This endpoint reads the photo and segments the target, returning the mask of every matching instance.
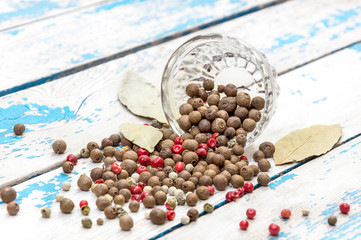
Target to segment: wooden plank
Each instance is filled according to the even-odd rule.
[[[86,7],[97,3],[106,2],[105,0],[76,0],[56,1],[52,0],[34,1],[28,1],[26,2],[18,0],[3,0],[0,4],[0,31],[6,30],[41,20],[45,18],[53,17],[57,15],[66,13],[77,9]],[[16,30],[11,33],[16,34]]]
[[[359,121],[359,96],[353,92],[360,87],[358,64],[361,60],[361,44],[339,52],[279,77],[279,81],[282,91],[280,96],[278,109],[273,120],[260,139],[246,149],[246,156],[250,157],[260,142],[267,140],[275,141],[285,133],[315,123],[322,123],[327,124],[340,123],[343,128],[343,141],[361,132]],[[81,214],[78,208],[72,215],[64,215],[59,212],[58,203],[53,202],[57,193],[61,193],[72,198],[76,205],[83,199],[87,199],[92,209],[90,216],[94,221],[103,214],[95,208],[95,196],[90,193],[79,191],[76,186],[77,178],[83,173],[89,173],[91,169],[98,165],[87,159],[82,159],[71,175],[63,174],[60,168],[15,186],[15,188],[19,194],[18,200],[22,209],[18,217],[8,218],[6,214],[0,214],[1,228],[12,229],[18,226],[15,222],[32,221],[31,230],[29,225],[24,224],[23,231],[31,236],[39,234],[40,229],[51,229],[51,235],[46,235],[47,238],[56,237],[60,238],[75,237],[91,238],[101,231],[105,238],[125,237],[138,238],[148,238],[160,233],[179,222],[181,216],[186,213],[188,207],[177,207],[175,220],[160,227],[156,227],[143,218],[144,211],[143,207],[137,214],[131,214],[135,222],[134,230],[128,233],[120,231],[117,220],[108,220],[103,227],[94,226],[93,230],[82,229],[80,224]],[[95,86],[96,92],[87,92],[88,97],[79,111],[91,115],[92,112],[96,112],[90,102],[96,103],[95,99],[106,99],[100,103],[103,109],[98,117],[90,116],[94,121],[94,125],[82,120],[70,122],[58,128],[47,126],[47,134],[51,135],[67,133],[67,140],[70,146],[76,145],[83,146],[90,140],[98,141],[104,136],[111,134],[120,122],[127,121],[131,116],[110,101],[114,96],[111,91],[116,91],[116,86],[119,79],[108,73],[121,67],[120,63],[112,67],[109,62],[106,71],[99,70],[88,73],[87,77],[94,80],[88,83]],[[67,91],[72,88],[63,85],[68,84],[74,88],[74,93],[80,93],[74,82],[77,78],[52,82],[53,86],[51,94],[63,96],[62,87]],[[196,207],[200,210],[205,202],[216,204],[224,201],[226,191],[218,192],[207,201],[200,202]],[[53,213],[53,218],[47,220],[40,217],[39,209],[43,206],[51,206]],[[273,163],[269,175],[275,176],[284,171],[295,166],[294,164],[275,167]],[[72,183],[72,188],[70,192],[64,192],[59,188],[64,180]],[[78,135],[71,132],[71,128],[78,130],[79,126],[88,129]],[[101,75],[107,82],[107,86],[102,85],[96,81]],[[55,162],[54,154],[50,153],[44,157],[48,161]],[[138,70],[146,66],[139,59]],[[347,80],[340,85],[339,80],[341,76]],[[327,99],[320,101],[321,95],[326,93]],[[14,174],[22,169],[14,168],[10,171]],[[4,204],[0,204],[0,212],[5,212]],[[320,88],[327,86],[327,91],[321,93]],[[340,91],[349,93],[340,98]],[[353,102],[353,106],[344,107],[348,102]],[[29,167],[24,160],[20,166]],[[262,198],[257,194],[253,194],[254,198]],[[303,116],[310,113],[312,117]],[[68,96],[72,96],[71,92],[67,92]],[[140,121],[133,117],[132,121]],[[110,102],[108,107],[104,102]],[[319,174],[320,168],[315,168]],[[132,63],[127,59],[128,65]],[[26,137],[31,136],[30,131]],[[58,228],[60,223],[63,228]],[[142,73],[150,73],[148,70]],[[41,92],[46,93],[45,88]],[[70,101],[76,101],[75,97]],[[338,148],[334,151],[342,151]],[[342,71],[347,68],[348,72]],[[120,111],[124,113],[119,116]],[[113,120],[107,122],[108,118]],[[274,185],[280,183],[276,181]]]
[[[278,224],[281,230],[279,234],[279,239],[360,239],[361,217],[361,183],[359,179],[359,170],[361,166],[361,136],[314,160],[273,181],[268,187],[262,187],[235,202],[223,206],[209,215],[202,216],[198,221],[168,234],[163,239],[172,239],[182,236],[183,239],[189,237],[193,239],[266,239],[271,237],[268,231],[269,224],[274,223]],[[247,208],[254,208],[257,212],[255,219],[249,221],[249,228],[245,231],[240,230],[238,223],[246,217]],[[340,213],[339,205],[344,202],[350,203],[351,209],[348,215]],[[281,209],[289,208],[292,212],[290,220],[283,220],[280,216]],[[330,226],[327,222],[327,218],[333,215],[338,218],[336,226]],[[302,209],[309,209],[311,214],[307,217],[302,216]],[[211,225],[213,230],[209,231]]]
[[[0,167],[7,170],[1,172],[0,185],[25,176],[29,177],[45,170],[61,161],[66,157],[55,155],[51,150],[51,143],[56,139],[65,139],[69,145],[67,153],[77,153],[84,147],[87,141],[94,140],[100,142],[102,138],[116,132],[118,124],[125,121],[143,121],[131,115],[116,99],[116,91],[125,70],[132,69],[141,73],[159,86],[163,67],[175,47],[180,44],[181,39],[166,44],[151,48],[115,61],[110,62],[50,83],[0,98],[2,120],[1,124]],[[268,129],[274,129],[275,124],[280,121],[284,124],[292,124],[292,129],[300,125],[307,126],[313,123],[318,123],[319,119],[310,116],[323,116],[322,109],[327,105],[329,113],[325,119],[326,124],[331,119],[337,123],[341,117],[345,125],[345,132],[350,127],[350,132],[344,136],[352,136],[358,131],[354,131],[354,116],[349,118],[349,114],[357,113],[357,104],[351,106],[349,102],[358,103],[357,95],[350,94],[341,99],[337,99],[339,89],[350,91],[361,82],[354,80],[358,77],[353,73],[360,71],[353,65],[356,70],[339,72],[338,79],[328,80],[335,75],[325,76],[319,76],[324,80],[320,82],[312,80],[314,74],[322,74],[316,69],[309,74],[303,73],[290,82],[298,81],[296,85],[290,85],[281,86],[281,89],[290,89],[285,94],[297,100],[297,104],[304,104],[307,98],[307,104],[313,107],[312,114],[306,113],[299,116],[299,111],[291,105],[292,101],[282,100],[282,92],[279,103],[281,108],[283,104],[290,104],[285,106],[292,115],[298,116],[297,119],[302,121],[287,123],[288,117],[277,117],[278,112]],[[335,95],[330,96],[325,92],[316,92],[325,85],[318,85],[314,88],[309,88],[304,84],[305,80],[309,84],[324,83],[329,80]],[[18,122],[22,122],[27,125],[28,131],[23,137],[14,137],[12,131],[12,126]],[[346,50],[341,55],[357,60],[360,53],[353,50]],[[352,80],[350,86],[346,83],[339,86],[339,80],[344,78],[345,73]],[[298,58],[296,54],[291,56],[295,59],[286,61],[301,64],[309,59]],[[339,106],[344,115],[333,114],[333,104]],[[284,63],[278,62],[278,71],[283,71],[291,66]],[[335,47],[331,41],[322,52],[331,51]],[[306,49],[314,54],[314,49],[318,49],[318,45],[311,45]],[[24,168],[19,169],[12,163],[15,158]],[[275,137],[285,133],[290,128],[282,128]],[[349,113],[342,106],[348,105],[355,110]],[[270,58],[276,58],[276,54],[270,53]],[[318,41],[323,41],[323,34]],[[321,101],[326,97],[329,101]],[[332,104],[326,103],[333,100]],[[347,64],[347,60],[341,64]],[[45,129],[47,134],[44,138]],[[348,65],[344,68],[351,68]],[[330,68],[330,72],[335,70]],[[295,88],[299,86],[303,89]],[[276,140],[276,137],[270,140]]]
[[[206,26],[214,22],[221,22],[286,0],[258,0],[254,1],[246,0],[239,1],[223,0],[198,1],[194,0],[181,1],[183,0],[169,1],[154,0],[140,1],[118,0],[92,6],[52,18],[0,32],[0,43],[2,50],[0,57],[0,76],[7,81],[1,81],[0,89],[12,92],[20,89],[13,87],[29,83],[19,88],[24,88],[46,82],[50,79],[61,77],[75,71],[70,69],[85,65],[111,55],[129,50],[139,46],[148,46],[150,42],[178,34],[183,31]],[[65,69],[70,71],[64,73]]]

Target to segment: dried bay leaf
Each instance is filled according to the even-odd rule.
[[[342,134],[342,130],[341,125],[338,124],[334,125],[314,125],[308,128],[296,130],[290,133],[276,142],[275,147],[275,152],[273,156],[276,165],[279,165],[296,161],[297,162],[302,161],[310,157],[314,156],[318,156],[323,154],[330,150],[336,144],[340,138]]]
[[[148,126],[141,124],[125,123],[127,124],[121,124],[119,128],[120,128],[120,131],[126,139],[127,139],[140,147],[147,149],[149,152],[153,152],[155,147],[162,138],[163,136],[162,132],[158,129],[155,128],[151,126]]]
[[[163,111],[160,94],[159,90],[155,86],[149,82],[144,78],[137,73],[132,71],[127,71],[120,85],[118,92],[118,98],[122,104],[126,106],[132,113],[138,116],[157,119],[158,121],[163,123],[167,123],[167,121]]]

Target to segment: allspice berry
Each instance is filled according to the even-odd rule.
[[[189,215],[190,221],[196,221],[198,218],[199,217],[199,213],[197,209],[193,208],[192,208],[188,210],[187,215],[188,217]]]
[[[212,123],[212,124],[211,128],[213,132],[216,132],[222,134],[226,128],[227,126],[226,122],[222,119],[220,118],[216,118]]]
[[[231,183],[234,188],[238,188],[243,186],[244,184],[244,180],[242,176],[236,174],[232,176],[231,179]]]
[[[267,186],[270,181],[270,179],[269,175],[265,173],[260,173],[262,174],[259,174],[257,178],[257,182],[262,186]]]
[[[149,178],[148,182],[148,186],[155,187],[155,186],[159,186],[161,185],[159,177],[155,176],[153,176]]]
[[[52,147],[55,153],[61,154],[64,153],[67,147],[66,142],[63,140],[57,140],[53,143]]]
[[[244,92],[239,92],[236,97],[237,104],[242,107],[248,108],[250,107],[251,99],[249,94]]]
[[[186,202],[188,206],[196,206],[196,205],[198,201],[198,196],[194,193],[189,193],[186,197]]]
[[[187,85],[186,90],[186,94],[190,97],[197,97],[198,95],[199,87],[198,85],[194,83],[191,83]]]
[[[25,128],[24,124],[20,123],[18,123],[14,125],[13,130],[16,135],[18,135],[18,136],[23,134],[25,130]]]
[[[253,157],[254,161],[257,162],[261,159],[266,157],[265,156],[265,155],[262,151],[258,150],[254,152]]]
[[[275,151],[275,146],[270,142],[266,142],[262,143],[259,147],[259,150],[263,152],[266,158],[268,158],[272,157]]]
[[[199,186],[196,191],[196,194],[200,200],[206,200],[208,199],[210,195],[210,191],[209,191],[208,187],[204,186]]]
[[[100,211],[104,211],[105,208],[111,205],[111,202],[108,197],[104,196],[99,196],[96,201],[96,204],[98,208]]]
[[[155,200],[157,205],[163,205],[166,201],[167,197],[166,193],[165,193],[162,191],[158,191],[154,194]]]
[[[124,146],[129,146],[127,147],[131,148],[133,147],[133,143],[127,139],[123,136],[121,138],[121,144],[124,148]]]
[[[271,167],[271,165],[269,161],[267,159],[263,158],[264,159],[260,159],[258,163],[258,165],[259,169],[263,172],[267,172]]]
[[[260,120],[262,116],[260,111],[255,109],[251,109],[249,112],[249,118],[253,119],[255,122],[261,121]]]
[[[103,183],[99,183],[101,184],[95,184],[94,188],[92,189],[94,193],[97,197],[102,196],[106,194],[107,194],[109,189],[107,185]]]
[[[243,121],[242,128],[248,132],[251,132],[255,129],[256,125],[256,124],[255,120],[254,120],[250,118],[247,118]]]
[[[87,144],[87,148],[90,152],[94,149],[99,149],[99,145],[95,142],[90,142]]]
[[[188,115],[191,111],[192,113],[193,109],[192,105],[188,103],[185,103],[181,105],[179,109],[180,114],[183,115]],[[173,132],[166,137],[164,135],[164,131],[163,133],[163,139],[165,139],[169,138],[170,135],[174,133]]]
[[[259,110],[263,109],[265,104],[265,100],[261,97],[257,96],[253,98],[251,102],[251,106],[256,109]]]
[[[192,105],[194,109],[198,109],[199,107],[204,106],[204,103],[202,99],[200,98],[194,98],[193,100],[192,98],[191,105]]]
[[[236,141],[240,146],[244,147],[247,141],[247,135],[242,134],[238,134],[236,137]]]
[[[328,219],[328,223],[333,226],[336,225],[337,221],[337,217],[335,216],[330,216]]]
[[[228,112],[228,113],[233,112],[236,110],[237,105],[236,101],[234,97],[223,97],[218,104],[219,111],[220,110],[224,110]]]
[[[227,121],[227,126],[229,127],[233,127],[231,128],[237,129],[241,126],[241,122],[240,118],[239,118],[235,116],[230,116],[232,117],[229,117]]]
[[[9,214],[9,215],[14,216],[19,212],[19,205],[14,201],[12,201],[8,203],[7,206],[7,210]]]
[[[221,191],[225,190],[228,185],[228,181],[226,177],[224,176],[225,175],[220,174],[216,175],[213,179],[214,187],[215,185],[216,189]]]
[[[237,87],[233,84],[227,84],[225,87],[224,92],[227,96],[228,97],[235,97],[237,94]]]
[[[234,154],[238,156],[242,155],[244,152],[244,148],[240,145],[239,144],[235,144],[232,148],[233,155]]]
[[[195,189],[195,184],[191,181],[186,181],[182,183],[181,189],[182,189],[184,193],[191,192],[193,192]]]
[[[110,139],[113,143],[114,148],[115,147],[119,145],[121,139],[119,134],[112,134],[111,136],[110,134],[109,141]]]
[[[77,182],[78,187],[83,191],[87,191],[91,188],[92,184],[92,179],[85,174],[82,174],[79,178]]]
[[[156,202],[155,197],[151,196],[148,196],[143,199],[143,204],[145,208],[153,208],[155,206]],[[157,192],[161,192],[163,191],[159,191]]]
[[[70,214],[74,208],[74,205],[73,201],[67,198],[63,198],[60,202],[60,208],[63,213]]]
[[[110,219],[114,219],[117,215],[117,211],[116,207],[112,206],[108,206],[104,209],[104,213],[106,217],[106,218]]]
[[[244,180],[248,181],[252,180],[252,179],[254,175],[254,173],[252,167],[251,167],[247,165],[245,166],[243,166],[240,170],[240,174],[243,178]]]
[[[1,195],[1,198],[4,203],[8,203],[14,201],[16,198],[17,194],[14,188],[10,187],[5,187],[1,192],[0,197]]]
[[[220,100],[220,96],[216,94],[210,94],[207,99],[207,103],[211,106],[214,105],[218,105],[218,104]]]
[[[210,91],[213,90],[214,86],[214,81],[209,79],[204,79],[203,82],[203,87],[206,91]]]
[[[228,120],[229,116],[228,112],[224,110],[219,110],[217,113],[216,117],[219,118],[220,118],[226,121]]]
[[[191,111],[193,112],[189,113],[189,121],[193,124],[198,124],[199,122],[202,118],[201,113],[198,111]]]
[[[115,153],[115,150],[113,146],[108,146],[104,148],[104,156],[107,157],[113,157]]]
[[[246,119],[249,115],[249,112],[247,108],[243,107],[239,107],[235,110],[234,115],[237,117],[242,120]]]
[[[158,225],[162,225],[166,222],[167,218],[166,212],[158,208],[154,208],[150,213],[150,219],[153,224]]]
[[[103,226],[104,220],[102,218],[98,218],[97,221],[97,225],[101,226],[102,224]]]
[[[140,207],[140,203],[138,201],[134,200],[132,200],[129,204],[129,208],[131,212],[138,212],[138,211]]]
[[[258,166],[256,165],[249,165],[253,168],[252,169],[255,177],[256,176],[259,174],[260,170]]]
[[[103,169],[99,167],[95,167],[97,168],[93,168],[91,171],[90,176],[91,178],[94,182],[102,177],[103,173]]]
[[[66,173],[71,173],[74,167],[73,163],[69,162],[70,161],[65,161],[62,165],[63,172]]]
[[[119,218],[119,224],[122,230],[125,231],[129,231],[133,228],[134,224],[133,219],[127,214],[124,215]]]
[[[104,156],[102,151],[99,149],[93,149],[92,151],[91,149],[90,157],[92,161],[96,163],[100,163],[102,160]]]
[[[201,132],[206,133],[204,132],[209,132],[211,128],[211,124],[209,120],[205,119],[203,119],[198,123],[198,127],[200,131]]]
[[[186,139],[188,140],[184,140],[183,144],[182,142],[182,146],[183,146],[185,150],[192,151],[194,151],[198,149],[198,145],[199,145],[197,141],[193,139]]]
[[[113,200],[115,205],[119,205],[123,206],[125,203],[125,199],[123,195],[116,195]]]
[[[192,124],[190,120],[189,115],[183,115],[179,118],[178,122],[181,129],[187,132],[192,126]]]

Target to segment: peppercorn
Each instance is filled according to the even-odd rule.
[[[90,152],[94,149],[99,149],[99,145],[95,142],[90,142],[87,144],[87,148]]]
[[[256,124],[255,120],[254,120],[250,118],[246,118],[243,122],[242,126],[244,130],[248,131],[246,132],[251,132],[255,129],[256,125]]]
[[[224,92],[227,96],[228,97],[235,97],[237,94],[237,87],[233,84],[227,84],[225,87]]]
[[[24,124],[20,123],[18,123],[14,125],[13,130],[16,135],[22,135],[24,133],[25,129],[25,128]]]
[[[51,209],[48,207],[43,207],[41,210],[41,214],[43,218],[50,218],[51,213]]]
[[[123,195],[117,195],[115,196],[114,197],[114,204],[123,206],[125,203],[125,199]]]
[[[102,179],[105,181],[110,179],[111,180],[116,181],[116,175],[111,171],[105,171],[102,176]],[[130,159],[129,161],[131,161]]]
[[[102,226],[104,222],[102,218],[98,218],[97,221],[97,225],[101,226],[101,224]]]
[[[1,192],[0,194],[1,198],[4,203],[8,203],[14,201],[16,198],[17,194],[14,188],[10,187],[5,187]]]
[[[88,205],[84,205],[81,207],[81,211],[84,216],[85,216],[89,215],[90,211],[90,207]]]
[[[224,175],[227,179],[228,182],[232,181],[231,180],[232,175],[227,171],[225,170],[220,173],[220,174]]]
[[[213,90],[214,86],[214,81],[209,79],[204,79],[203,82],[203,87],[206,91],[210,91]]]
[[[82,222],[82,226],[85,228],[89,228],[88,229],[92,227],[92,222],[90,218],[84,218],[83,220],[82,218],[81,224]]]
[[[82,174],[79,178],[77,182],[78,187],[83,191],[87,191],[91,188],[92,184],[92,179],[84,174]]]
[[[111,136],[110,134],[109,141],[110,139],[113,143],[113,145],[114,147],[119,145],[120,141],[120,139],[121,139],[119,134],[112,134]]]
[[[102,160],[104,156],[102,151],[99,149],[93,149],[92,151],[91,149],[90,157],[92,161],[96,163],[100,163]]]
[[[196,221],[198,219],[199,215],[199,213],[197,209],[193,208],[192,208],[188,210],[187,215],[190,219],[190,221]]]
[[[67,147],[66,142],[63,140],[57,140],[53,142],[52,147],[55,153],[60,154],[64,153]]]
[[[244,147],[247,141],[247,136],[243,134],[238,134],[236,138],[236,142],[243,147]]]
[[[209,189],[205,186],[201,186],[199,187],[198,187],[196,191],[197,197],[201,200],[207,200],[209,198],[210,194],[210,193]]]
[[[330,216],[328,219],[328,223],[333,226],[336,225],[337,221],[337,217],[335,216]]]
[[[213,178],[213,182],[215,187],[216,187],[216,189],[221,191],[225,190],[228,185],[228,183],[227,179],[224,175],[220,174],[219,174]]]
[[[260,120],[262,116],[260,111],[255,109],[251,109],[249,112],[249,118],[253,119],[255,122],[261,121]]]
[[[216,132],[222,134],[226,128],[227,126],[225,121],[221,118],[216,118],[212,123],[211,128],[213,132]]]
[[[270,142],[266,142],[262,143],[259,147],[259,150],[263,152],[266,158],[268,158],[272,157],[275,151],[275,146]]]
[[[224,146],[220,146],[222,147],[218,147],[216,151],[216,153],[222,154],[226,160],[229,160],[231,155],[231,152],[229,148]]]
[[[183,182],[181,187],[184,193],[191,192],[193,192],[195,189],[195,184],[193,182],[189,181],[184,181],[186,182]]]
[[[192,99],[191,105],[192,105],[194,109],[198,109],[199,107],[204,106],[204,101],[200,98],[196,98]]]
[[[213,181],[211,177],[204,175],[203,177],[202,175],[199,179],[199,186],[208,186],[212,185]]]
[[[57,194],[56,197],[56,201],[59,202],[64,198],[62,194]]]
[[[243,186],[244,184],[244,180],[242,176],[238,175],[233,175],[231,178],[231,183],[234,188],[238,188]]]
[[[106,217],[106,218],[110,219],[114,219],[117,215],[117,211],[116,207],[112,206],[108,206],[104,209],[104,213]]]
[[[127,139],[123,136],[121,138],[121,145],[124,146],[129,146],[127,147],[131,148],[133,147],[133,143]]]
[[[182,184],[186,181],[182,178],[179,178],[179,177],[175,179],[174,182],[175,186],[177,189],[181,189],[182,188]]]
[[[194,83],[191,83],[187,85],[186,90],[186,94],[190,97],[197,97],[198,95],[199,86],[198,85]]]
[[[230,127],[234,127],[232,128],[237,129],[241,126],[241,122],[240,118],[239,118],[236,116],[232,116],[228,118],[227,122],[227,126]]]
[[[239,144],[235,144],[232,148],[233,155],[234,154],[238,156],[242,155],[244,152],[244,148],[240,145]]]
[[[104,210],[106,207],[111,205],[111,202],[107,197],[103,196],[99,196],[96,201],[96,204],[98,208],[100,211],[104,211]]]
[[[12,201],[8,203],[7,206],[7,210],[9,215],[14,216],[19,212],[19,205],[14,201]]]
[[[124,215],[119,218],[119,224],[123,232],[124,231],[129,231],[133,228],[134,224],[133,219],[127,214]]]
[[[104,138],[101,142],[101,145],[104,150],[107,146],[113,146],[113,142],[108,138]]]
[[[256,176],[259,174],[260,170],[258,166],[256,165],[249,165],[253,168],[252,169],[255,177]]]
[[[221,135],[217,137],[216,140],[217,146],[220,147],[220,146],[227,147],[229,140],[225,135]]]
[[[71,187],[71,186],[70,182],[63,182],[62,185],[62,189],[65,191],[69,191]]]
[[[151,176],[153,177],[150,177],[147,183],[148,183],[148,185],[152,187],[159,186],[161,185],[159,177],[155,176]]]
[[[126,180],[128,183],[131,189],[131,187],[133,187],[137,186],[137,184],[135,180],[131,177],[128,177]]]
[[[139,160],[138,159],[138,155],[135,151],[131,150],[127,151],[123,154],[123,160],[129,159],[135,161]]]
[[[310,211],[308,210],[302,210],[302,215],[305,216],[309,216]]]
[[[101,184],[95,184],[94,188],[93,189],[94,194],[98,197],[107,194],[109,189],[107,185],[103,183],[99,183]]]
[[[121,164],[121,167],[122,169],[127,171],[130,175],[134,173],[136,171],[137,167],[138,167],[136,162],[132,160],[128,159],[124,160]]]
[[[258,165],[259,169],[263,172],[267,172],[271,167],[271,165],[269,161],[267,159],[263,158],[264,159],[260,159],[258,162]]]
[[[186,215],[184,216],[182,216],[181,219],[181,224],[184,225],[188,225],[190,221],[190,217]]]
[[[212,213],[214,210],[214,206],[209,203],[205,203],[203,207],[204,211],[208,213]]]
[[[67,214],[71,213],[74,208],[74,204],[73,201],[67,198],[63,198],[60,202],[60,208],[62,212]]]
[[[237,107],[234,113],[235,116],[239,118],[239,119],[243,121],[245,119],[249,116],[249,112],[247,108],[243,107]]]
[[[263,109],[265,104],[265,100],[261,97],[257,96],[253,98],[251,102],[251,106],[256,109],[259,110]]]
[[[157,205],[163,205],[165,202],[167,198],[167,195],[162,191],[157,191],[154,195],[155,201]]]
[[[83,148],[82,150],[81,148],[80,154],[82,157],[83,158],[88,158],[90,156],[90,152],[87,148]]]
[[[215,171],[211,169],[207,169],[204,173],[205,176],[208,176],[212,179],[217,175],[216,171]]]
[[[143,204],[145,208],[153,208],[155,206],[156,202],[156,201],[155,197],[151,196],[148,196],[143,199]],[[157,191],[160,192],[162,191]]]
[[[219,105],[218,104],[220,100],[220,96],[216,94],[210,94],[207,99],[207,104],[208,102],[209,106],[215,105]]]
[[[185,103],[180,106],[179,111],[181,115],[188,115],[191,111],[192,113],[193,109],[192,105],[188,103]],[[169,136],[174,133],[172,132],[170,133],[169,131],[164,133],[164,130],[163,132],[163,139],[169,139]],[[168,134],[170,135],[167,135]]]
[[[214,165],[215,164],[218,166],[223,166],[225,159],[225,157],[221,154],[215,154],[213,158]]]
[[[127,179],[129,177],[129,173],[124,169],[122,169],[122,170],[117,176],[117,177],[119,180],[123,179]]]
[[[248,108],[250,107],[251,99],[249,94],[245,92],[239,92],[236,97],[237,104],[242,107]]]
[[[236,133],[236,130],[232,127],[227,127],[224,132],[225,133],[223,133],[227,140],[229,139],[233,139]],[[229,147],[233,147],[234,143],[232,146]],[[229,144],[229,142],[226,143]]]
[[[234,97],[224,97],[219,101],[218,106],[219,110],[224,110],[228,112],[228,113],[233,112],[236,110],[237,105],[236,101]]]
[[[254,161],[257,162],[261,159],[266,157],[265,156],[265,155],[262,151],[258,150],[254,152],[253,157]]]
[[[252,179],[254,175],[254,173],[252,167],[245,165],[247,166],[243,166],[240,170],[240,172],[239,170],[241,177],[242,175],[243,179],[247,181],[252,180]]]
[[[157,208],[154,208],[150,213],[150,219],[153,224],[158,225],[162,225],[166,222],[167,218],[166,212],[162,210]]]
[[[188,206],[196,206],[196,205],[198,201],[198,196],[194,193],[189,193],[186,197],[186,201]]]
[[[185,202],[186,202],[183,196],[182,197],[178,197],[177,200],[177,205],[183,206],[184,204],[185,206]]]

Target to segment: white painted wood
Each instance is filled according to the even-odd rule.
[[[202,217],[196,222],[177,230],[167,235],[162,239],[253,239],[266,239],[271,237],[268,231],[269,224],[274,223],[279,224],[281,231],[279,235],[280,239],[360,239],[361,216],[360,218],[361,185],[359,175],[359,170],[361,166],[361,138],[359,137],[310,162],[273,181],[269,187],[262,187],[233,203],[227,204],[211,214]],[[249,228],[243,232],[238,225],[241,220],[246,219],[246,212],[247,208],[255,208],[257,213],[254,220],[249,220]],[[348,215],[340,213],[339,205],[344,202],[350,203],[351,209]],[[281,209],[289,208],[292,212],[290,220],[283,220],[280,216]],[[327,222],[327,218],[333,215],[338,218],[336,226],[330,226]],[[302,209],[309,209],[311,214],[307,217],[302,216]]]
[[[10,0],[4,0],[0,2],[0,31],[23,25],[46,18],[53,17],[57,15],[66,13],[77,9],[86,7],[97,3],[106,2],[106,0],[58,0],[32,1]]]
[[[240,1],[220,0],[214,0],[205,2],[193,0],[184,1],[180,0],[170,1],[155,0],[151,1],[122,1],[118,0],[92,6],[52,18],[47,19],[6,31],[0,32],[0,44],[2,48],[0,55],[0,72],[1,80],[0,89],[4,90],[48,76],[131,48],[207,23],[239,12],[246,11],[254,7],[260,7],[275,0],[259,0],[255,1],[245,0]]]
[[[282,90],[277,113],[265,132],[257,142],[246,149],[246,156],[250,157],[257,145],[261,142],[267,140],[275,141],[286,132],[316,123],[330,124],[335,123],[340,123],[344,131],[341,141],[360,133],[358,95],[356,91],[360,86],[358,64],[361,59],[361,44],[353,48],[344,50],[284,75],[278,79]],[[32,221],[30,225],[25,223],[21,233],[15,231],[15,234],[25,234],[41,238],[91,238],[101,234],[106,238],[113,238],[126,237],[144,239],[151,237],[177,224],[189,208],[180,206],[176,208],[177,217],[174,221],[160,227],[153,226],[148,220],[143,219],[144,209],[136,214],[131,214],[136,224],[132,232],[126,233],[119,230],[118,222],[114,220],[106,221],[105,225],[101,227],[96,226],[91,230],[82,229],[80,224],[81,214],[77,207],[72,215],[64,215],[60,213],[58,203],[54,203],[56,194],[61,193],[73,199],[76,205],[83,199],[87,199],[92,209],[90,216],[94,222],[102,213],[95,208],[95,196],[87,192],[80,192],[76,186],[76,182],[81,173],[87,173],[98,164],[91,163],[89,159],[82,159],[72,174],[68,175],[61,174],[60,168],[15,186],[19,194],[18,201],[21,200],[19,216],[10,218],[5,214],[4,204],[0,204],[0,229],[13,229],[18,227],[17,223]],[[46,133],[50,135],[57,134],[61,131],[68,134],[67,141],[75,145],[85,145],[84,140],[99,140],[113,132],[117,125],[130,117],[123,109],[117,110],[118,106],[109,102],[109,107],[100,102],[102,116],[91,118],[96,123],[92,126],[85,121],[72,121],[57,128],[46,126]],[[49,84],[53,86],[47,94],[46,89],[35,88],[44,95],[52,93],[56,96],[67,94],[68,98],[72,96],[72,92],[79,93],[76,80],[82,78],[95,79],[86,85],[100,88],[97,92],[87,92],[88,98],[79,111],[90,114],[97,111],[88,101],[95,103],[94,99],[105,98],[108,103],[116,90],[117,81],[112,75],[108,75],[113,65],[108,62],[106,74],[101,70],[90,72],[84,76],[77,76],[71,79],[65,79]],[[341,165],[348,157],[335,157],[335,153],[349,149],[350,144],[353,149],[359,149],[359,145],[354,146],[355,142],[351,143],[336,149],[332,152],[319,159],[314,160],[308,163],[329,161],[329,165],[323,168],[326,173],[317,165],[304,171],[306,176],[316,176],[312,183],[327,177],[327,171],[339,171],[340,166],[331,167],[331,159]],[[284,204],[289,197],[296,196],[297,191],[313,193],[318,197],[324,197],[316,194],[319,188],[309,190],[302,188],[298,190],[294,187],[286,191],[290,193],[284,198],[277,200]],[[208,200],[197,205],[197,209],[202,209],[203,203],[208,202],[216,204],[224,200],[226,191],[219,192]],[[52,207],[53,215],[52,219],[41,219],[39,211],[44,204]],[[248,196],[258,201],[276,201],[258,194],[269,188],[263,188]],[[271,168],[269,174],[273,176],[293,166],[295,166],[291,164]],[[358,175],[353,175],[349,178],[344,178],[345,174],[350,177],[348,168],[342,170],[341,178],[355,184]],[[66,180],[72,182],[72,188],[70,192],[64,193],[60,190],[61,183]],[[320,86],[327,86],[327,100],[316,103],[320,94]],[[83,135],[71,134],[68,126],[79,126],[85,129]],[[212,214],[212,223],[207,225],[207,229],[220,219],[213,215],[224,211],[223,207]],[[233,221],[235,229],[238,230],[238,215],[232,216],[234,211],[225,211],[230,218],[237,217],[236,221]],[[268,213],[271,204],[264,207],[255,207],[259,212],[259,217],[262,212]],[[226,206],[238,205],[243,201],[251,203],[247,196],[235,203]],[[101,75],[108,84],[103,86],[96,81]],[[278,213],[265,216],[277,220],[279,209],[274,209]],[[277,190],[283,186],[276,186],[283,181],[276,180],[273,185]],[[286,205],[293,208],[296,214],[296,205],[306,207],[295,201],[295,205]],[[46,236],[41,234],[41,229],[50,229]],[[350,101],[356,103],[348,108],[343,107]],[[350,171],[357,171],[356,165],[350,165]],[[312,118],[303,117],[304,113],[312,113]],[[115,116],[112,110],[118,113],[123,110],[122,116]],[[340,84],[339,80],[341,76],[348,80]],[[338,92],[348,92],[340,99]],[[47,157],[47,161],[56,162],[55,158]],[[139,61],[138,68],[146,67]],[[143,71],[150,77],[154,76],[149,72]],[[298,89],[303,95],[294,94]],[[68,92],[60,92],[63,86]],[[298,110],[291,110],[293,106],[298,106]],[[13,168],[13,174],[21,169]],[[329,196],[329,191],[320,192]],[[199,223],[208,217],[199,218]],[[69,85],[61,86],[62,81]],[[131,121],[140,121],[133,117]],[[80,89],[87,87],[81,84]],[[75,96],[71,101],[77,101]],[[347,67],[348,72],[342,71]],[[327,111],[330,107],[334,111]],[[107,122],[108,117],[113,120]],[[274,199],[280,195],[273,195]],[[344,190],[339,190],[340,195]],[[350,155],[354,151],[349,150]],[[27,163],[21,162],[22,166]],[[263,230],[259,233],[264,234]]]
[[[0,185],[30,174],[36,174],[65,159],[66,154],[77,153],[90,141],[100,142],[102,138],[107,137],[111,134],[118,131],[118,125],[123,122],[140,122],[145,121],[130,114],[117,100],[117,89],[122,78],[125,68],[132,69],[139,72],[160,87],[162,69],[172,50],[159,46],[138,53],[62,79],[4,97],[0,99],[2,117],[5,121],[1,122],[3,131],[1,140],[0,151],[2,157],[0,162],[1,172]],[[274,141],[286,134],[291,130],[319,123],[329,124],[342,123],[344,130],[344,140],[360,132],[360,126],[357,122],[359,118],[359,95],[354,91],[360,87],[358,64],[361,53],[354,49],[348,49],[279,78],[281,89],[278,110],[266,131],[263,139]],[[64,139],[68,144],[67,153],[59,156],[52,152],[51,143],[56,139]],[[29,131],[22,137],[14,137],[11,128],[17,122],[23,122]],[[14,159],[24,167],[20,169],[13,163]],[[343,97],[339,97],[339,92],[348,92]],[[349,79],[341,84],[340,79]],[[335,114],[336,109],[340,114]]]

